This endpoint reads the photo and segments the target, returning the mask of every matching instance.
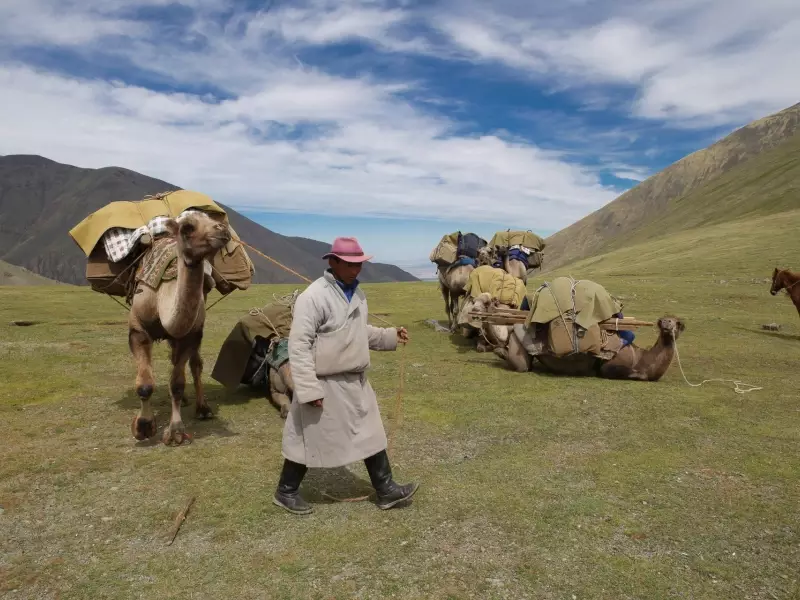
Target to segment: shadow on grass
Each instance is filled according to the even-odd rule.
[[[261,401],[272,407],[266,396],[266,391],[243,385],[232,391],[227,390],[223,385],[204,383],[204,395],[214,414],[211,418],[201,419],[195,418],[195,407],[194,388],[190,379],[187,383],[185,397],[181,410],[182,417],[187,433],[191,433],[193,439],[200,439],[210,436],[230,437],[238,435],[229,429],[226,421],[218,416],[219,405],[232,405],[248,403],[253,400]],[[137,443],[137,447],[155,445],[161,443],[161,435],[170,418],[171,408],[168,386],[157,386],[151,399],[158,426],[158,433],[153,438]],[[141,405],[140,400],[134,389],[130,389],[115,403],[119,409],[132,414],[131,419],[137,413]]]
[[[772,331],[742,327],[735,327],[735,329],[749,333],[752,333],[772,338],[784,340],[800,341],[800,334],[793,334],[776,331]]]
[[[303,480],[303,494],[306,500],[313,503],[330,504],[357,498],[368,496],[363,502],[374,502],[374,490],[370,482],[356,475],[345,467],[336,468],[317,468],[309,469]]]

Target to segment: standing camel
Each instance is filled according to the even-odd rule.
[[[525,283],[527,283],[528,271],[528,267],[525,262],[512,257],[507,254],[503,259],[503,267],[506,272],[520,279]]]
[[[184,428],[180,410],[184,395],[186,362],[190,365],[196,396],[196,416],[203,418],[213,415],[204,397],[201,378],[203,364],[200,353],[205,318],[204,261],[212,256],[232,238],[226,224],[216,222],[204,213],[197,211],[166,221],[166,229],[176,245],[177,277],[163,281],[154,289],[140,282],[133,297],[129,319],[129,347],[137,363],[135,389],[141,401],[141,409],[130,425],[133,436],[140,441],[156,435],[157,427],[150,400],[154,390],[154,379],[152,369],[152,346],[155,341],[167,340],[171,349],[172,370],[169,391],[172,403],[171,420],[162,437],[163,444],[182,443],[184,439]]]
[[[548,370],[557,374],[577,376],[589,376],[593,375],[608,379],[626,379],[642,381],[658,381],[667,371],[675,354],[675,342],[686,326],[680,318],[664,316],[658,320],[659,337],[650,349],[642,348],[633,343],[625,346],[610,360],[604,361],[588,354],[577,354],[563,357],[541,354],[536,357]],[[504,348],[495,348],[495,353],[506,361],[513,370],[523,372],[531,370],[532,358],[522,345],[515,332],[509,338],[508,346]]]
[[[787,269],[783,270],[775,268],[773,274],[771,286],[770,290],[770,294],[774,296],[782,289],[786,289],[789,296],[800,315],[800,284],[800,274],[791,271]]]
[[[471,264],[458,264],[444,269],[440,268],[437,271],[441,291],[445,304],[449,329],[453,332],[455,316],[457,312],[460,299],[465,295],[464,289],[469,279],[469,275],[476,268]]]
[[[465,287],[469,279],[470,274],[475,268],[475,264],[460,264],[456,263],[446,268],[438,267],[437,272],[441,291],[445,304],[449,329],[453,332],[455,325],[455,319],[461,298],[465,296]],[[478,250],[478,266],[491,264],[491,257],[488,248],[483,247]]]

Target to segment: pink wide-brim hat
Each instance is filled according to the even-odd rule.
[[[368,261],[374,256],[365,255],[357,239],[353,237],[337,237],[332,244],[331,250],[322,257],[324,259],[334,256],[344,261],[356,263]]]

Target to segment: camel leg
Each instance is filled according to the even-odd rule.
[[[280,415],[284,420],[288,416],[292,399],[288,395],[294,388],[293,380],[291,374],[291,370],[288,363],[284,363],[277,372],[270,367],[269,382],[270,386],[270,401],[280,409]]]
[[[512,332],[509,336],[507,347],[504,357],[511,368],[518,372],[526,372],[530,371],[532,364],[532,358],[514,333]]]
[[[445,304],[446,313],[448,320],[448,327],[452,332],[452,326],[451,309],[450,311],[451,304],[449,291],[447,287],[442,283],[440,283],[440,288]]]
[[[152,341],[146,333],[133,329],[129,329],[129,347],[135,359],[137,366],[137,373],[135,383],[136,392],[140,399],[141,405],[138,415],[132,420],[131,429],[134,438],[140,441],[151,438],[157,432],[157,425],[150,401],[154,390],[154,379],[152,369]]]
[[[190,369],[192,374],[195,391],[195,404],[196,408],[195,413],[196,418],[205,419],[213,416],[213,411],[205,399],[202,379],[203,361],[200,355],[200,347],[197,345],[190,357],[189,362]]]
[[[170,378],[170,393],[172,408],[170,424],[164,431],[161,441],[168,446],[172,443],[181,444],[184,440],[185,430],[181,415],[181,404],[184,398],[185,384],[185,367],[194,350],[194,346],[185,338],[171,341],[172,349],[172,372]]]

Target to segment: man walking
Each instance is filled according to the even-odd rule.
[[[363,460],[377,495],[377,504],[382,509],[391,508],[412,497],[418,488],[416,483],[401,485],[394,482],[386,450],[387,442],[375,394],[366,376],[370,363],[370,350],[394,351],[399,343],[408,343],[406,328],[380,328],[369,325],[367,301],[357,279],[364,262],[373,257],[365,255],[356,238],[338,237],[334,242],[330,251],[321,258],[328,259],[330,268],[296,298],[289,340],[289,357],[294,385],[293,401],[283,431],[282,452],[284,463],[273,502],[294,514],[308,514],[313,508],[299,495],[299,486],[308,468],[333,468]]]

